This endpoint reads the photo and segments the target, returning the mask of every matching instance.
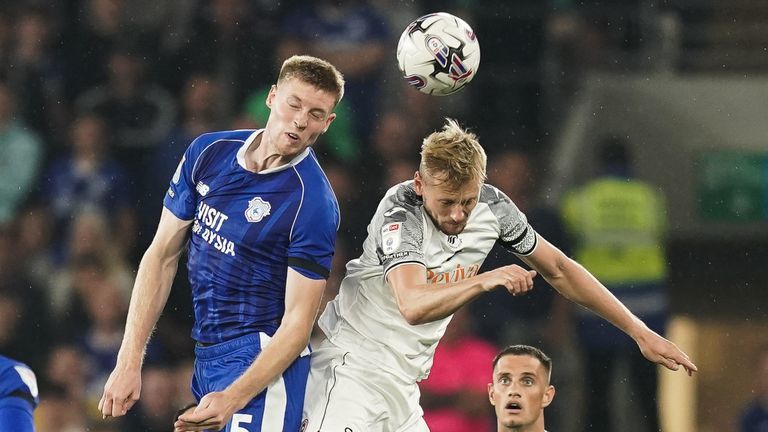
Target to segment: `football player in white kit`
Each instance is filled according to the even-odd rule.
[[[520,295],[531,289],[535,275],[540,274],[564,296],[604,317],[634,339],[645,357],[672,370],[682,367],[690,374],[698,369],[677,346],[649,329],[584,268],[536,233],[523,215],[504,193],[484,182],[486,175],[486,156],[475,135],[462,129],[454,120],[449,119],[443,129],[428,136],[422,145],[420,166],[413,179],[394,186],[385,195],[371,220],[361,256],[349,262],[338,296],[329,303],[319,319],[319,325],[328,338],[313,352],[302,426],[306,432],[379,432],[428,431],[419,404],[420,393],[417,382],[427,377],[437,345],[455,311],[482,293],[502,286],[512,295]],[[522,258],[534,271],[512,264],[479,275],[478,270],[497,239]]]

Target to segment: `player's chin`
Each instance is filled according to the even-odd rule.
[[[506,415],[501,419],[501,423],[508,428],[513,428],[522,426],[525,422],[521,419],[519,415]]]
[[[296,156],[305,150],[309,145],[303,141],[299,141],[291,142],[290,141],[279,147],[279,153],[284,157],[288,157],[292,158]]]
[[[461,233],[464,229],[466,225],[464,224],[444,224],[441,228],[444,233],[448,235],[457,235]]]

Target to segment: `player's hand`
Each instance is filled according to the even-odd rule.
[[[648,360],[661,365],[673,371],[678,371],[681,365],[690,376],[698,370],[695,364],[689,359],[688,355],[681,350],[672,342],[666,339],[649,329],[641,336],[636,339],[641,352]]]
[[[495,269],[486,273],[489,284],[487,289],[489,290],[501,285],[513,296],[525,294],[533,288],[533,280],[537,273],[533,270],[527,270],[517,265],[513,264]]]
[[[225,392],[211,392],[202,397],[198,405],[193,409],[187,410],[184,414],[180,415],[174,424],[174,432],[215,430],[213,431],[218,431],[224,429],[231,418],[236,411],[242,408],[237,401]]]
[[[104,387],[104,392],[98,404],[98,408],[104,418],[109,417],[118,417],[126,414],[129,409],[139,400],[141,388],[141,372],[140,367],[121,367],[119,364],[111,373]]]

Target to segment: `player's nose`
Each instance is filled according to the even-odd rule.
[[[454,206],[451,210],[451,215],[450,213],[451,219],[455,222],[462,222],[466,220],[467,216],[467,214],[464,209],[462,205],[456,205],[458,206]]]
[[[299,129],[303,129],[306,128],[308,120],[307,119],[307,115],[303,113],[297,113],[293,121],[295,127]]]

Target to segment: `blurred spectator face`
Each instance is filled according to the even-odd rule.
[[[71,131],[71,141],[75,153],[81,156],[91,158],[98,157],[102,154],[104,147],[105,127],[100,118],[94,115],[86,115],[76,119]]]
[[[386,186],[387,188],[404,181],[413,179],[415,173],[417,169],[417,165],[416,163],[403,160],[398,160],[388,164],[386,168]]]
[[[144,69],[144,61],[136,54],[118,50],[111,54],[109,60],[109,69],[111,85],[116,92],[116,96],[125,99],[130,99],[137,96],[137,87],[141,80]]]
[[[123,16],[124,5],[122,0],[90,0],[88,7],[89,17],[94,27],[100,31],[112,33],[118,31],[122,22]]]
[[[89,426],[87,430],[89,432],[122,432],[119,426],[108,423],[100,423],[98,424]]]
[[[6,295],[0,292],[0,346],[12,341],[16,337],[16,333],[19,315],[21,314],[21,307],[18,301],[14,297]]]
[[[82,401],[64,394],[51,394],[51,392],[43,392],[41,395],[40,404],[35,413],[35,430],[38,432],[79,432],[83,431],[96,432],[96,428],[86,427],[86,423],[83,417]]]
[[[176,394],[176,406],[179,407],[187,405],[194,400],[193,396],[190,389],[190,383],[192,379],[194,368],[194,360],[190,358],[182,362],[175,368],[173,373],[174,377],[174,383],[176,387],[175,396]]]
[[[354,197],[356,191],[349,173],[344,167],[336,165],[330,164],[324,167],[324,169],[327,177],[338,200],[342,205]]]
[[[388,161],[404,159],[415,159],[418,154],[418,143],[414,141],[413,129],[405,116],[399,113],[390,112],[383,115],[373,135],[373,144],[376,151],[383,159]]]
[[[14,247],[13,230],[11,226],[6,226],[0,225],[0,280],[12,274],[11,270],[15,261],[14,258]]]
[[[107,279],[106,274],[106,270],[103,263],[98,261],[99,255],[85,256],[76,263],[72,275],[72,287],[84,302],[94,293],[101,289],[101,285]]]
[[[89,254],[94,254],[99,255],[110,249],[109,241],[108,226],[106,218],[103,214],[93,211],[85,211],[78,214],[72,224],[70,239],[70,251],[73,257]]]
[[[33,12],[22,15],[17,25],[17,30],[16,35],[18,39],[18,43],[23,47],[38,47],[45,46],[49,36],[49,24],[44,16],[38,13]]]
[[[9,89],[7,85],[3,83],[0,83],[0,127],[1,127],[9,123],[13,120],[13,113],[14,111],[13,106],[15,102]]]
[[[202,120],[215,116],[218,90],[216,85],[213,79],[207,76],[200,75],[189,78],[182,97],[187,117],[198,117]]]
[[[0,48],[6,49],[12,43],[13,31],[12,26],[10,20],[6,14],[0,12]]]
[[[524,197],[529,193],[529,190],[532,185],[532,173],[528,157],[521,153],[509,152],[497,156],[489,158],[488,179],[488,183],[497,187],[506,194],[517,204],[524,201]]]
[[[50,242],[50,225],[45,213],[41,208],[33,208],[26,212],[21,216],[19,227],[19,234],[20,238],[19,242],[24,252],[31,253],[42,251],[48,247]]]
[[[47,368],[48,379],[52,382],[66,388],[69,395],[74,396],[81,394],[85,388],[86,377],[85,370],[85,365],[83,361],[83,355],[78,350],[71,346],[62,345],[53,349],[49,357]]]
[[[169,416],[169,413],[175,413],[176,408],[174,404],[176,399],[175,395],[176,389],[173,373],[169,370],[163,368],[153,367],[149,367],[142,373],[142,398],[140,401],[143,413],[147,416],[157,418]]]
[[[758,362],[757,369],[756,379],[757,385],[757,393],[764,397],[768,397],[768,347],[762,353]]]
[[[454,314],[440,342],[451,344],[450,343],[458,341],[471,333],[472,325],[472,318],[468,309],[466,308],[459,308]]]
[[[230,24],[239,22],[243,17],[246,12],[245,10],[245,6],[242,0],[213,0],[213,20],[220,28],[225,29],[234,27]]]
[[[239,115],[233,119],[230,123],[231,129],[256,129],[261,128],[265,125],[259,123],[253,119],[248,115]]]
[[[95,326],[104,329],[112,329],[121,326],[125,318],[127,311],[127,301],[123,296],[115,284],[109,280],[107,275],[102,274],[97,276],[99,280],[97,282],[99,288],[89,290],[91,295],[85,296],[84,300],[87,306],[89,315],[93,320]]]

